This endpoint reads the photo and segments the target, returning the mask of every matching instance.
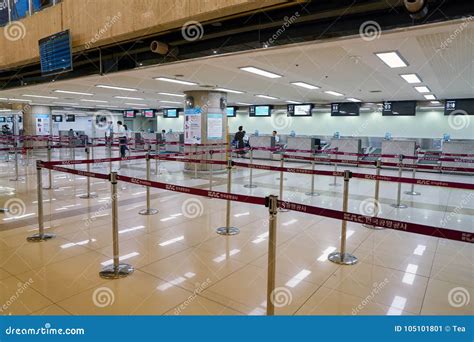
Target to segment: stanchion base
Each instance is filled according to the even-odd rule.
[[[316,192],[306,192],[305,195],[310,196],[320,196],[320,193]]]
[[[240,233],[240,231],[238,228],[234,227],[221,227],[216,229],[217,234],[221,235],[225,235],[229,236],[236,235]]]
[[[242,187],[249,188],[257,188],[258,186],[254,184],[246,184]]]
[[[288,209],[279,207],[277,210],[279,211],[277,212],[287,212],[290,210]]]
[[[153,215],[158,214],[159,211],[156,209],[144,209],[138,212],[140,213],[138,214],[143,215]]]
[[[328,260],[337,264],[344,265],[353,265],[357,263],[358,261],[357,257],[354,256],[348,253],[341,254],[340,252],[334,252],[330,254],[329,253]]]
[[[119,264],[117,268],[112,265],[107,266],[103,268],[103,270],[99,272],[99,276],[102,278],[107,279],[117,279],[126,277],[130,275],[134,272],[134,267],[128,264]]]
[[[332,186],[338,187],[336,186],[341,186],[341,184],[339,183],[331,183],[327,185]]]
[[[395,203],[391,205],[392,207],[400,209],[404,209],[408,207],[407,205],[403,204],[397,204]]]
[[[9,212],[9,209],[5,208],[0,208],[0,213],[5,213]]]
[[[51,239],[55,237],[55,234],[49,233],[46,233],[42,234],[35,234],[29,237],[27,237],[27,241],[30,242],[40,242],[45,241]]]
[[[416,196],[421,195],[421,193],[414,191],[407,191],[405,192],[404,193],[404,194]]]
[[[362,226],[369,229],[378,230],[384,230],[384,228],[382,227],[371,225],[367,224],[363,224]]]
[[[84,199],[90,199],[97,198],[98,196],[98,195],[94,193],[89,193],[91,194],[86,194],[79,196],[79,198]]]

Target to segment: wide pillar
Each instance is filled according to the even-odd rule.
[[[226,143],[228,131],[226,110],[227,102],[227,93],[218,91],[187,91],[185,99],[184,113],[185,117],[184,122],[184,132],[185,152],[206,151],[201,155],[191,156],[191,158],[200,160],[211,158],[209,150],[222,150],[227,147],[222,144]],[[212,166],[208,164],[197,164],[197,171],[208,171]],[[212,154],[212,160],[225,160],[225,153]],[[194,171],[195,167],[195,163],[185,163],[185,170]],[[221,170],[225,168],[225,165],[212,165],[213,170]],[[221,144],[221,146],[205,146],[209,144]]]

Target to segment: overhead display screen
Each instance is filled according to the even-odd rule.
[[[6,122],[6,118],[4,117],[0,117],[0,123],[5,123]]]
[[[449,115],[453,113],[456,114],[464,114],[464,111],[468,115],[474,115],[474,101],[473,97],[468,99],[450,99],[445,101],[445,115]]]
[[[145,118],[155,118],[155,111],[151,109],[148,109],[143,111],[143,114]]]
[[[66,72],[72,70],[72,58],[71,39],[69,30],[66,30],[39,40],[39,46],[41,70],[43,76],[51,75]]]
[[[416,107],[417,101],[386,101],[383,103],[382,114],[384,116],[416,116]]]
[[[136,116],[136,111],[134,110],[128,110],[124,111],[124,117],[127,118],[135,118]]]
[[[254,117],[266,117],[271,116],[271,112],[272,106],[266,105],[258,105],[256,106],[249,106],[249,116]]]
[[[166,108],[168,109],[163,109],[163,114],[164,118],[178,118],[179,114],[179,109],[177,108]]]
[[[75,115],[71,114],[67,114],[66,117],[66,122],[75,122]]]
[[[227,117],[235,117],[236,115],[237,107],[233,106],[228,106],[227,108],[226,106],[226,111]]]
[[[291,105],[287,105],[287,110],[289,115],[292,116],[312,116],[312,114],[313,104],[289,104]]]
[[[360,103],[345,102],[343,103],[332,103],[331,106],[331,116],[359,116],[360,112]]]
[[[53,115],[52,118],[53,122],[60,123],[58,122],[63,122],[63,116],[61,115]]]

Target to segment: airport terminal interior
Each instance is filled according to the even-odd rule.
[[[6,1],[0,12],[0,315],[474,315],[474,46],[474,2],[468,1],[371,1],[125,0]]]

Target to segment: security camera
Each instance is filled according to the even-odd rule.
[[[420,19],[426,16],[428,12],[428,0],[404,0],[404,3],[405,7],[409,14],[412,19]]]
[[[162,55],[166,55],[168,53],[169,49],[169,48],[168,44],[162,42],[156,41],[152,41],[150,45],[150,50],[155,53]]]

